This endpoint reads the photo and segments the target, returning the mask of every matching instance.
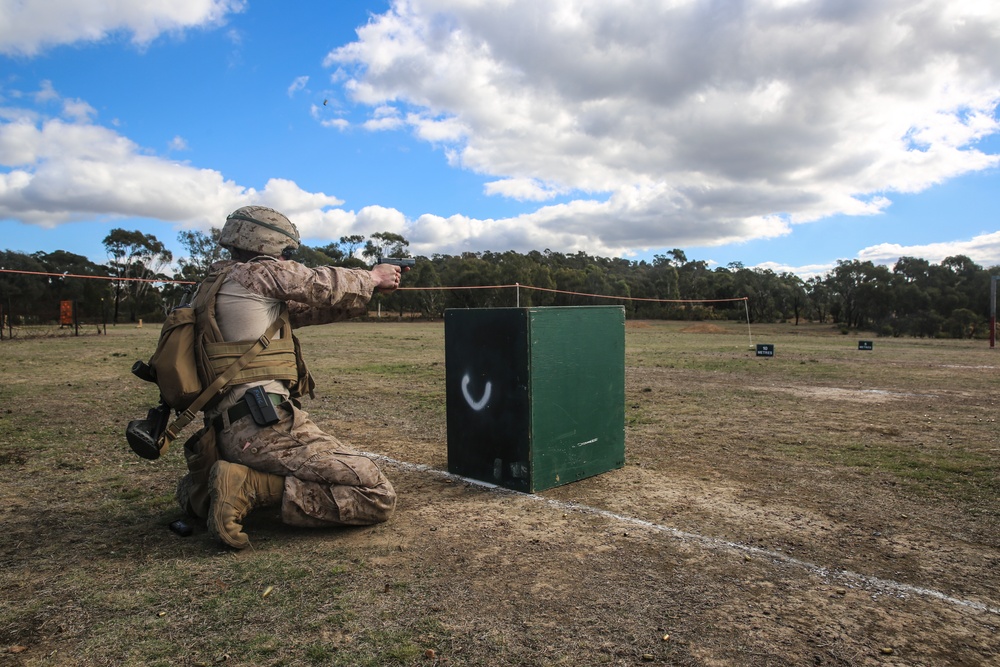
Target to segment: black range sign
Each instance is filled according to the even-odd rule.
[[[774,357],[774,344],[756,344],[756,356],[761,357]]]
[[[873,350],[873,341],[860,340],[858,343],[858,350]]]

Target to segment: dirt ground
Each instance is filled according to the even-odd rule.
[[[400,491],[400,510],[392,525],[374,531],[392,547],[383,564],[389,572],[417,561],[447,573],[447,585],[433,593],[464,633],[505,646],[505,662],[531,664],[631,664],[635,662],[704,665],[1000,665],[1000,527],[998,523],[996,395],[985,391],[1000,368],[993,358],[978,353],[972,366],[935,361],[933,353],[893,359],[885,355],[880,372],[869,378],[861,366],[845,372],[851,382],[817,384],[811,372],[796,380],[778,371],[758,376],[656,365],[629,365],[625,378],[630,412],[644,415],[627,429],[627,467],[528,497],[446,476],[447,459],[436,437],[425,443],[402,440],[392,426],[373,431],[349,413],[331,427],[362,450],[385,453],[385,465]],[[945,491],[923,491],[874,466],[832,466],[809,451],[847,440],[864,449],[887,443],[947,459],[968,443],[992,461],[983,498],[957,502]],[[440,425],[408,416],[406,426],[412,433],[440,433]],[[686,326],[680,334],[725,333],[717,324]],[[818,351],[806,349],[793,365],[823,364]],[[952,384],[963,371],[976,380]]]
[[[254,548],[221,555],[199,525],[185,542],[163,530],[141,548],[193,559],[209,554],[249,565],[287,553],[309,563],[335,552],[364,579],[352,581],[353,622],[316,631],[331,655],[263,660],[218,651],[201,664],[352,664],[339,657],[368,628],[432,618],[434,627],[412,639],[422,651],[414,657],[374,659],[365,664],[766,666],[773,665],[1000,665],[1000,503],[998,499],[997,358],[983,343],[947,348],[878,340],[878,361],[843,352],[844,339],[772,332],[785,359],[755,360],[735,328],[668,329],[632,324],[626,368],[626,466],[536,494],[517,493],[448,474],[439,333],[414,329],[384,334],[402,352],[383,369],[316,364],[329,390],[306,406],[316,421],[354,448],[375,454],[397,489],[400,501],[391,522],[375,527],[301,532],[281,526],[271,510],[259,510],[246,523]],[[37,611],[34,627],[4,618],[0,665],[77,664],[87,630],[55,632],[56,621]],[[0,563],[22,574],[44,561],[42,546],[32,543],[32,488],[20,487],[21,500],[3,512],[9,535]],[[173,459],[166,465],[144,467],[141,481],[167,494],[183,462]],[[40,584],[15,583],[4,577],[8,611],[30,607],[26,595],[53,595]],[[25,469],[27,462],[14,457],[9,428],[0,443],[5,469]],[[176,517],[166,502],[148,519],[159,524]],[[399,384],[410,362],[422,369],[409,384]],[[60,502],[80,500],[70,486]],[[321,340],[303,337],[307,351]]]
[[[429,457],[427,470],[390,461],[385,464],[403,499],[393,524],[373,531],[389,549],[379,564],[388,572],[404,571],[416,561],[446,575],[447,585],[431,594],[464,633],[505,647],[504,664],[552,664],[632,664],[639,661],[684,665],[1000,665],[1000,546],[995,529],[957,515],[954,508],[931,508],[860,480],[844,480],[819,467],[771,468],[766,454],[742,454],[692,474],[692,460],[684,456],[651,469],[636,465],[531,496],[485,487],[434,472],[447,468],[439,458]],[[858,400],[837,391],[830,400]]]

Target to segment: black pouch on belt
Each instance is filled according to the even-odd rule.
[[[244,393],[243,397],[256,424],[263,426],[269,425],[278,422],[280,418],[263,387],[258,385],[249,389]]]

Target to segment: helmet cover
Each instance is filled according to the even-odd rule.
[[[231,250],[237,249],[268,256],[279,257],[286,248],[298,249],[300,243],[298,230],[288,218],[276,210],[261,206],[247,206],[238,209],[229,215],[219,237],[219,245]]]

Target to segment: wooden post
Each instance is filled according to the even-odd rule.
[[[990,321],[990,348],[995,349],[996,331],[996,303],[997,281],[1000,280],[1000,276],[991,276],[990,301],[991,312]]]

